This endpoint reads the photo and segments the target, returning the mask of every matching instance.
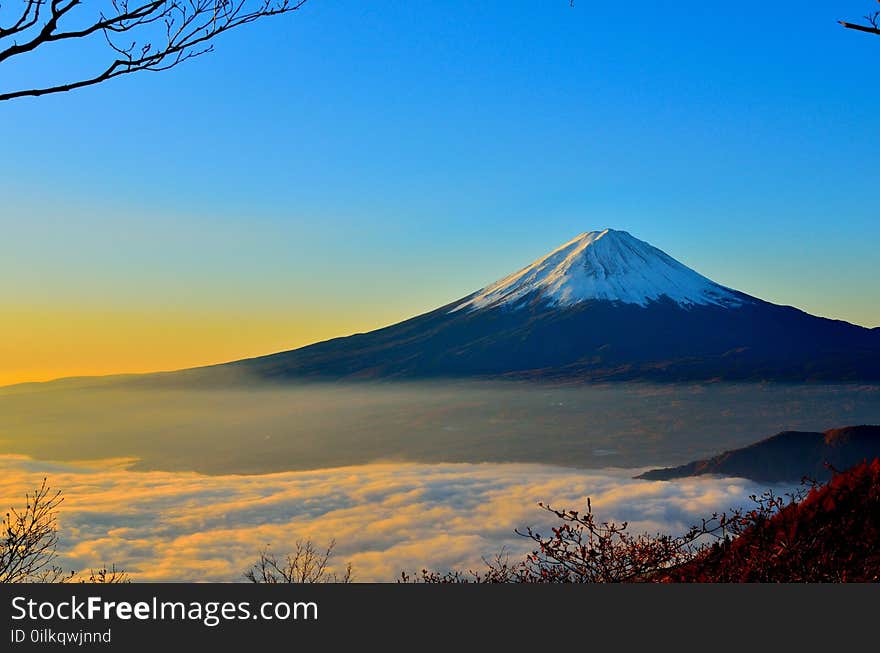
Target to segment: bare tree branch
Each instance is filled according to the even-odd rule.
[[[53,43],[84,39],[100,33],[112,54],[112,60],[103,70],[71,81],[38,87],[0,92],[0,101],[29,96],[34,97],[73,90],[139,71],[161,71],[170,69],[188,60],[213,51],[213,39],[223,33],[264,17],[280,15],[299,10],[308,0],[150,0],[132,5],[126,0],[109,0],[110,11],[99,11],[97,19],[75,29],[63,29],[60,24],[83,5],[84,0],[23,0],[23,11],[9,27],[0,26],[0,64]],[[24,37],[19,41],[7,42],[14,36]]]
[[[97,570],[91,569],[88,578],[77,578],[75,575],[70,578],[84,584],[127,584],[131,582],[129,574],[123,570],[117,568],[115,564],[109,567],[104,566]]]
[[[24,509],[11,508],[2,519],[0,539],[0,583],[45,582],[55,582],[63,579],[63,571],[53,563],[56,559],[57,535],[57,509],[63,500],[60,492],[52,491],[45,480],[32,494],[26,494]]]
[[[858,24],[849,23],[844,21],[839,21],[839,23],[846,28],[880,35],[880,28],[874,27],[870,27]]]
[[[93,583],[127,583],[131,580],[128,574],[114,565],[90,571],[89,577],[85,577],[74,571],[66,572],[57,564],[58,528],[57,512],[63,501],[62,492],[52,490],[44,478],[41,485],[31,493],[26,495],[24,508],[10,508],[0,523],[0,583],[65,583],[70,582]]]
[[[880,11],[875,11],[863,17],[868,24],[866,25],[859,24],[842,21],[838,21],[844,28],[870,33],[880,35]]]
[[[335,545],[335,540],[332,540],[323,552],[310,540],[301,540],[296,542],[294,552],[281,559],[277,557],[267,548],[260,552],[259,560],[243,575],[248,581],[260,584],[279,584],[292,583],[297,584],[328,583],[351,583],[352,573],[351,563],[347,564],[344,572],[340,575],[330,571],[329,564]]]
[[[23,11],[17,22],[8,28],[4,28],[0,25],[0,38],[24,31],[36,24],[39,19],[41,6],[43,5],[43,0],[27,0]]]

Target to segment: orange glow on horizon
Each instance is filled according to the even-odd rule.
[[[334,315],[267,315],[245,317],[223,314],[117,311],[85,311],[53,309],[11,311],[6,309],[3,318],[3,331],[0,340],[0,386],[70,377],[165,371],[218,363],[292,349],[326,339],[382,326],[388,322],[367,319],[345,321]]]

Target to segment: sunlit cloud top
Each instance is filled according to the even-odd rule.
[[[352,563],[357,581],[394,581],[402,570],[473,568],[505,547],[514,555],[529,551],[528,543],[513,531],[525,526],[547,527],[547,515],[536,507],[538,500],[568,507],[581,507],[587,495],[603,519],[628,520],[634,530],[681,532],[702,517],[743,503],[748,495],[762,488],[741,479],[694,479],[673,483],[632,480],[632,470],[583,471],[542,465],[498,464],[381,464],[251,476],[210,476],[181,472],[134,472],[123,459],[85,463],[47,463],[20,456],[0,456],[0,505],[19,505],[25,492],[47,475],[53,487],[63,490],[66,497],[61,510],[61,564],[79,571],[115,562],[141,581],[237,581],[266,545],[283,556],[299,538],[312,538],[318,545],[336,539],[336,564]]]

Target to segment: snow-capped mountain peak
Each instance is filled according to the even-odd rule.
[[[600,300],[645,306],[664,297],[683,306],[704,305],[739,306],[743,301],[743,295],[710,280],[649,244],[634,237],[625,231],[606,229],[583,233],[530,265],[476,292],[451,311],[470,310],[502,305],[517,306],[527,299],[539,298],[558,305],[571,305],[590,300]]]

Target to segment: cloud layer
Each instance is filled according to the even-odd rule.
[[[48,463],[21,456],[0,456],[0,507],[21,505],[25,493],[47,476],[51,485],[65,493],[60,517],[62,563],[67,568],[82,570],[114,562],[140,581],[236,581],[256,558],[262,546],[270,545],[279,555],[291,550],[296,539],[311,538],[320,544],[336,539],[336,564],[352,563],[356,581],[394,581],[401,570],[438,569],[475,567],[505,546],[515,553],[529,551],[529,542],[513,533],[516,527],[548,525],[547,516],[536,507],[537,500],[578,509],[590,495],[595,512],[603,519],[628,520],[636,530],[680,532],[706,514],[743,504],[749,494],[763,489],[741,479],[692,479],[675,482],[650,482],[631,479],[634,470],[588,471],[542,465],[512,464],[379,464],[251,476],[233,475],[211,476],[188,472],[132,471],[132,460],[109,460],[79,463]]]

